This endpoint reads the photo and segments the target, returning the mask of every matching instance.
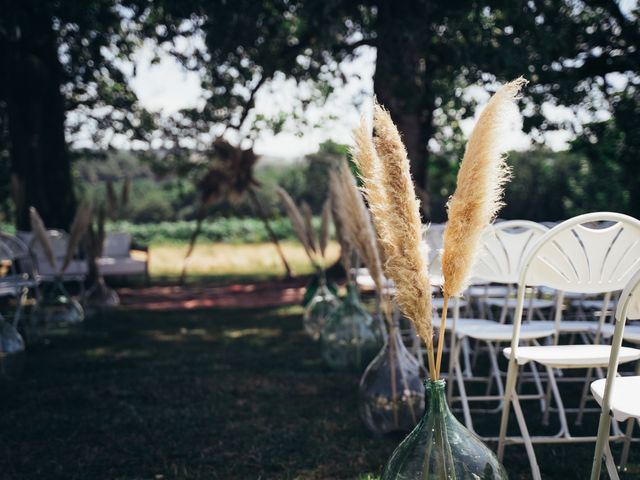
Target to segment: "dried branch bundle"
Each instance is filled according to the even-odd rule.
[[[30,218],[31,228],[34,235],[34,242],[39,242],[46,258],[53,270],[56,271],[56,265],[55,258],[50,240],[45,225],[34,206],[30,207]]]
[[[510,176],[510,170],[505,161],[505,133],[517,113],[514,100],[527,81],[521,77],[500,88],[492,97],[480,116],[469,139],[457,178],[457,186],[454,194],[448,202],[448,222],[444,232],[444,247],[442,259],[442,267],[444,279],[443,294],[448,297],[460,295],[468,283],[478,252],[483,231],[493,220],[502,205],[503,186]]]

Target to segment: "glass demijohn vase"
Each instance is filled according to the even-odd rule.
[[[402,341],[397,321],[390,325],[388,334],[383,347],[367,368],[361,379],[359,387],[359,409],[361,418],[368,429],[377,434],[384,434],[395,431],[409,432],[415,427],[422,415],[424,408],[424,388],[421,380],[426,374],[421,368],[416,359],[407,349]]]
[[[359,300],[356,286],[348,283],[347,294],[338,308],[329,316],[320,336],[322,358],[328,367],[338,370],[349,370],[361,372],[376,355],[382,344],[382,333],[370,314],[366,310]]]
[[[507,474],[495,455],[478,437],[467,429],[453,416],[447,404],[444,380],[425,382],[428,407],[421,421],[394,451],[383,472],[381,480],[440,480],[445,479],[468,480],[507,480]]]
[[[339,306],[339,302],[336,296],[328,288],[324,272],[319,275],[319,283],[314,295],[305,308],[303,316],[303,325],[305,332],[315,340],[319,339],[322,329],[325,325],[328,318]]]
[[[0,379],[4,377],[12,377],[21,374],[24,357],[25,345],[22,337],[15,327],[0,315]]]
[[[53,282],[45,286],[42,297],[31,315],[30,336],[38,337],[53,328],[63,328],[83,322],[85,316],[83,307],[70,295],[64,286],[62,280],[58,278]]]

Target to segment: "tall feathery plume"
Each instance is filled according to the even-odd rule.
[[[319,245],[320,255],[325,258],[327,248],[329,240],[329,232],[331,220],[331,207],[330,200],[331,199],[327,198],[324,203],[322,208],[321,221],[321,225],[319,237]]]
[[[331,208],[336,237],[341,249],[340,254],[340,260],[345,270],[348,283],[351,283],[351,262],[353,247],[349,242],[346,235],[344,225],[349,221],[345,217],[344,209],[340,208],[341,200],[341,195],[339,189],[339,182],[336,175],[330,171],[329,194],[329,200]]]
[[[302,244],[306,253],[314,268],[318,269],[319,265],[315,259],[314,252],[309,243],[309,234],[307,231],[304,218],[287,191],[280,187],[277,187],[277,192],[284,206],[293,228],[294,232]]]
[[[35,240],[40,243],[44,254],[51,267],[55,272],[56,268],[56,264],[51,243],[45,225],[35,207],[31,206],[29,210],[30,212],[30,219],[31,227]]]
[[[337,172],[330,171],[330,182],[335,183],[340,192],[342,211],[345,217],[344,226],[345,233],[349,242],[358,252],[369,272],[375,284],[377,290],[382,294],[383,290],[383,277],[380,259],[376,241],[376,235],[368,212],[354,177],[346,163],[342,161]]]
[[[386,257],[395,255],[397,249],[392,231],[386,219],[392,215],[392,208],[387,195],[383,180],[384,175],[381,168],[381,163],[374,146],[364,118],[361,118],[360,124],[354,132],[354,139],[355,145],[352,150],[352,155],[360,171],[365,187],[363,191],[367,199],[380,246],[379,250],[384,257],[383,268],[386,277],[391,278],[387,271]]]
[[[396,298],[403,313],[414,323],[417,332],[427,346],[430,377],[435,380],[435,360],[433,348],[433,337],[431,291],[428,274],[426,253],[421,245],[421,223],[418,204],[409,170],[409,161],[398,131],[388,112],[376,103],[374,107],[374,136],[373,145],[366,131],[366,126],[362,123],[356,133],[355,159],[363,175],[364,188],[386,258],[384,270],[387,276],[393,280],[396,286]]]
[[[60,273],[64,273],[68,267],[75,253],[77,247],[85,235],[91,219],[92,213],[92,207],[90,201],[85,201],[80,205],[76,211],[72,225],[70,229],[69,239],[67,243],[67,248],[63,264]]]
[[[459,296],[468,284],[479,249],[482,233],[493,220],[503,204],[502,199],[504,185],[510,176],[510,170],[506,163],[506,146],[505,141],[509,127],[517,116],[517,109],[514,102],[523,86],[529,83],[521,77],[503,86],[493,95],[480,116],[470,136],[458,174],[456,191],[448,202],[448,222],[444,231],[444,246],[442,258],[442,268],[444,280],[443,290],[444,302],[438,346],[437,372],[440,365],[448,301],[450,297]]]
[[[310,207],[307,202],[303,201],[300,210],[302,214],[304,222],[306,233],[307,231],[308,241],[311,249],[315,254],[317,249],[316,246],[315,236],[312,219],[313,219],[313,214]]]

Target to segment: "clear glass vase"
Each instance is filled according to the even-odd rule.
[[[63,328],[80,323],[84,320],[85,316],[83,307],[68,292],[64,286],[62,280],[58,279],[53,282],[45,285],[43,291],[42,296],[31,315],[29,329],[29,337],[39,337],[46,331],[58,328]]]
[[[15,327],[0,315],[0,378],[5,377],[13,377],[19,374],[22,370],[25,345],[22,337]]]
[[[118,306],[121,303],[117,292],[106,284],[103,277],[99,276],[94,284],[87,291],[84,297],[84,303],[86,307],[88,315],[95,313],[100,310],[107,308]]]
[[[314,295],[307,304],[303,316],[303,325],[305,332],[315,340],[319,338],[323,327],[324,327],[329,316],[338,308],[339,304],[338,298],[329,290],[323,273],[319,279],[319,283]]]
[[[361,303],[359,299],[356,285],[348,284],[347,289],[347,294],[341,304],[328,318],[320,336],[322,357],[325,363],[332,369],[362,372],[379,351],[383,343],[383,335],[379,327]]]
[[[361,418],[368,429],[376,434],[384,434],[395,431],[409,432],[414,428],[422,416],[424,408],[424,389],[421,379],[427,375],[419,365],[417,360],[407,349],[402,341],[397,321],[390,326],[384,346],[367,368],[361,379],[359,387],[359,410]]]
[[[383,472],[381,480],[440,480],[445,479],[468,480],[507,480],[507,474],[495,455],[478,437],[467,429],[453,416],[447,404],[444,380],[425,382],[428,407],[420,422],[394,451]]]

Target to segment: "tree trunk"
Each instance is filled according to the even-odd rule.
[[[416,36],[411,34],[410,26],[403,25],[401,20],[416,15],[422,15],[419,7],[410,5],[414,2],[388,4],[388,2],[380,2],[377,17],[377,38],[376,43],[377,51],[376,68],[374,76],[374,90],[379,102],[389,109],[393,119],[400,131],[409,157],[412,177],[416,186],[427,193],[428,171],[428,142],[432,133],[432,116],[429,86],[429,74],[425,62],[423,48],[416,44]],[[428,202],[423,207],[427,213],[429,208]],[[408,13],[401,11],[406,8],[414,11]]]
[[[65,114],[64,99],[61,92],[62,72],[57,50],[56,35],[52,26],[52,18],[45,6],[19,2],[2,14],[10,28],[8,33],[0,39],[0,60],[7,68],[2,84],[2,96],[6,102],[10,148],[13,193],[16,206],[16,227],[20,230],[30,230],[28,210],[30,206],[36,207],[48,228],[69,228],[75,212],[76,202],[72,186],[69,157],[64,132]]]

